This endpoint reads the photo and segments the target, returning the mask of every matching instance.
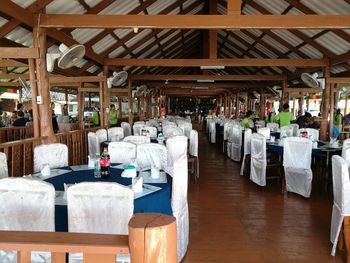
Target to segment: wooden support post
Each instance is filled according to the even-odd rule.
[[[42,97],[42,104],[39,104],[40,120],[40,136],[48,138],[44,141],[47,143],[52,142],[56,142],[56,137],[53,130],[52,123],[52,113],[50,105],[51,101],[50,98],[49,83],[47,75],[46,60],[46,50],[47,52],[46,43],[46,29],[34,26],[33,31],[33,43],[35,48],[39,48],[39,57],[36,61],[36,71],[38,83],[38,95]],[[36,16],[37,22],[38,20],[38,16]]]
[[[110,90],[107,85],[107,81],[109,68],[108,66],[104,66],[103,69],[104,76],[106,77],[106,81],[103,81],[103,103],[101,103],[101,109],[104,108],[103,110],[104,114],[104,124],[105,126],[108,124],[108,120],[107,107],[109,110],[110,102]]]
[[[145,98],[143,95],[140,99],[140,110],[139,112],[140,120],[144,120],[145,114]]]
[[[129,238],[129,243],[131,258],[131,262],[139,262],[148,263],[159,262],[176,263],[178,262],[177,258],[176,225],[176,220],[174,217],[155,213],[140,213],[134,215],[129,222],[128,228]]]
[[[227,96],[225,95],[223,99],[224,99],[224,103],[223,107],[224,107],[223,111],[223,115],[226,116],[226,111],[227,107],[226,109],[227,105]]]
[[[68,90],[66,88],[65,93],[65,100],[68,107],[69,101]]]
[[[122,115],[123,111],[122,110],[122,101],[123,97],[119,96],[118,98],[119,110],[119,116],[118,116],[121,120],[123,116]]]
[[[103,86],[103,82],[99,82],[99,98],[100,116],[100,126],[103,127],[107,126],[108,124],[108,117],[105,110],[104,105],[104,95],[103,97],[104,91]]]
[[[307,112],[309,112],[310,106],[310,95],[309,93],[306,101],[306,108]]]
[[[131,126],[133,123],[133,106],[132,89],[132,83],[131,79],[128,79],[128,121]]]
[[[324,76],[326,80],[326,83],[325,88],[323,91],[323,100],[322,119],[320,129],[320,139],[323,140],[327,140],[327,134],[328,122],[329,110],[330,102],[331,88],[329,83],[327,83],[327,78],[331,77],[330,76],[330,69],[329,67],[325,67],[324,70]]]
[[[302,115],[303,113],[303,106],[304,98],[304,94],[302,91],[301,93],[298,103],[299,101],[299,110],[301,113]]]
[[[329,128],[329,137],[332,137],[333,131],[333,122],[334,114],[335,102],[335,98],[334,85],[336,84],[330,84],[330,107]],[[338,131],[341,132],[341,131],[342,130]]]
[[[38,96],[37,90],[37,86],[35,70],[35,63],[34,59],[28,59],[29,69],[30,79],[30,83],[32,98],[32,112],[33,124],[34,134],[34,138],[39,138],[40,136],[40,119],[38,107],[37,102],[37,94]]]
[[[80,90],[82,90],[81,88],[78,92],[78,122],[80,125],[81,129],[83,129],[85,128],[84,121],[84,92]],[[84,83],[80,83],[80,87],[82,88],[83,84]]]
[[[240,93],[236,93],[236,102],[235,100],[236,108],[236,118],[238,118],[239,117],[240,109],[239,94]]]
[[[265,97],[263,92],[261,92],[260,95],[260,115],[259,113],[260,117],[259,115],[260,118],[258,118],[262,120],[264,119],[265,111]]]

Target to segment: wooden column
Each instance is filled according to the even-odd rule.
[[[330,100],[331,90],[330,85],[327,80],[330,76],[330,69],[329,67],[325,67],[324,70],[324,76],[326,80],[326,83],[325,88],[323,91],[323,101],[322,118],[320,130],[320,139],[323,140],[327,140],[328,117],[329,113]]]
[[[284,80],[282,83],[282,95],[280,103],[280,109],[284,103],[289,103],[289,94],[287,90],[288,86],[288,84],[287,80]]]
[[[140,110],[139,112],[140,120],[144,120],[145,114],[145,98],[143,95],[140,99]]]
[[[78,89],[78,98],[77,96],[78,104],[78,122],[80,125],[81,129],[82,129],[86,128],[84,126],[84,92],[82,91],[83,83],[80,83],[80,89]]]
[[[231,112],[232,108],[231,110],[232,106],[232,94],[229,95],[228,104],[228,115],[229,119],[231,116]]]
[[[123,116],[122,115],[122,111],[123,113],[122,108],[122,98],[124,97],[118,96],[119,111],[119,116],[118,116],[121,120]]]
[[[32,98],[32,112],[33,124],[34,134],[34,138],[36,138],[40,137],[40,119],[37,102],[37,94],[38,96],[37,90],[37,86],[35,70],[35,60],[33,59],[29,59],[28,62],[29,67],[30,83]]]
[[[65,92],[65,100],[68,107],[69,102],[68,89],[66,89]]]
[[[53,130],[52,123],[52,113],[50,105],[51,101],[50,98],[49,83],[47,75],[46,60],[46,50],[47,52],[46,44],[46,29],[34,26],[33,31],[33,41],[34,47],[39,48],[39,57],[36,61],[36,69],[38,85],[38,95],[42,97],[42,104],[39,104],[40,124],[40,136],[48,138],[43,142],[47,143],[52,142],[56,142],[57,140]]]
[[[309,112],[310,106],[310,96],[312,95],[308,94],[308,97],[306,101],[306,108],[307,112]]]
[[[110,98],[110,90],[107,85],[108,72],[109,70],[108,66],[104,66],[103,69],[103,73],[105,77],[106,75],[106,82],[105,80],[102,84],[103,88],[103,92],[101,100],[101,113],[103,113],[104,114],[100,116],[103,116],[103,126],[106,126],[108,123],[108,116],[107,111],[109,110]],[[103,112],[102,110],[103,107]],[[101,118],[102,120],[102,117]]]
[[[260,95],[260,113],[259,115],[261,116],[259,116],[262,121],[264,119],[265,111],[265,100],[266,100],[263,92],[261,92]]]
[[[108,117],[104,108],[104,102],[103,104],[104,98],[103,99],[104,95],[103,97],[104,92],[103,83],[101,82],[99,82],[99,98],[100,116],[100,126],[103,127],[107,126],[108,124]]]
[[[239,94],[240,93],[236,93],[236,102],[235,100],[236,108],[236,118],[238,118],[239,117],[240,109]]]
[[[131,79],[128,79],[128,121],[131,126],[133,123],[133,106],[132,89],[132,83]]]
[[[303,115],[303,106],[304,98],[304,94],[302,91],[301,94],[299,98],[299,102],[298,100],[299,104],[299,112],[300,110]]]
[[[330,110],[329,127],[329,137],[332,137],[333,131],[333,120],[334,116],[335,100],[334,84],[330,84]],[[339,132],[341,132],[340,130]]]

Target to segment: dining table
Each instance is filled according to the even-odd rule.
[[[55,216],[55,224],[56,232],[68,232],[68,223],[67,204],[63,202],[58,202],[57,194],[65,191],[65,185],[71,185],[83,182],[112,182],[131,187],[132,182],[132,178],[126,178],[121,176],[123,169],[121,164],[112,164],[110,171],[110,176],[107,178],[95,178],[93,169],[88,169],[87,165],[74,166],[56,169],[52,169],[52,172],[59,171],[64,173],[43,180],[50,183],[54,186],[56,193]],[[135,194],[134,199],[134,213],[144,213],[149,212],[160,213],[169,215],[173,215],[171,204],[171,195],[172,177],[165,173],[161,181],[159,181],[150,179],[150,182],[144,182],[143,189],[144,193]]]

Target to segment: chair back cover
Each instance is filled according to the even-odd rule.
[[[176,136],[180,136],[184,135],[182,129],[178,127],[174,126],[166,126],[164,127],[163,128],[163,134],[165,138],[170,138]]]
[[[122,121],[121,126],[123,129],[124,133],[124,137],[130,136],[131,134],[131,127],[129,123],[127,122],[123,122]]]
[[[336,252],[339,234],[343,223],[344,216],[350,216],[350,189],[349,174],[347,165],[344,159],[340,156],[334,155],[332,158],[332,166],[333,188],[333,194],[334,198],[332,212],[331,226],[330,239],[333,244],[331,254],[334,256]]]
[[[100,153],[100,145],[98,139],[98,138],[94,132],[89,132],[88,135],[88,143],[89,155],[91,158],[95,158],[96,157],[96,153]]]
[[[99,145],[102,142],[104,142],[108,140],[107,131],[106,129],[98,129],[96,132],[96,136],[98,137]]]
[[[279,124],[277,123],[269,122],[271,123],[267,123],[266,126],[268,129],[269,127],[271,131],[277,131],[279,127]]]
[[[280,136],[281,138],[286,137],[293,137],[294,129],[294,127],[290,125],[287,125],[280,128]]]
[[[304,129],[299,129],[297,133],[298,135],[296,136],[300,137],[302,132],[307,132],[308,136],[309,139],[313,141],[315,141],[319,140],[319,130],[311,128],[302,128]]]
[[[166,140],[167,155],[167,172],[171,175],[173,175],[173,169],[175,160],[176,160],[183,155],[187,155],[187,147],[188,141],[186,136],[175,136],[170,138]]]
[[[299,194],[307,198],[310,197],[311,192],[312,180],[311,160],[312,152],[312,142],[310,139],[298,137],[289,137],[284,140],[283,163],[285,173],[286,191],[293,192]]]
[[[146,143],[150,143],[150,137],[144,136],[135,135],[133,136],[129,136],[125,137],[123,141],[125,142],[129,142],[133,143],[137,145]]]
[[[251,139],[252,133],[251,129],[246,129],[244,133],[244,153],[242,162],[241,166],[240,175],[243,175],[244,173],[245,160],[247,155],[251,154]]]
[[[55,143],[51,144],[43,144],[35,147],[34,150],[34,172],[40,172],[42,168],[43,168],[45,164],[49,164],[50,168],[58,168],[68,166],[68,147],[64,144],[58,143]]]
[[[119,141],[120,140],[124,138],[124,131],[122,127],[112,127],[107,130],[108,134],[108,141],[113,141],[113,139],[117,136],[119,137]]]
[[[230,128],[232,127],[233,123],[231,122],[226,122],[224,125],[224,129],[223,138],[224,140],[228,140]]]
[[[180,262],[186,253],[189,240],[189,216],[187,195],[188,189],[188,169],[187,156],[182,154],[179,158],[174,161],[174,169],[172,185],[172,194],[171,203],[173,214],[176,218],[177,230],[177,244],[178,258],[178,262]]]
[[[211,143],[215,143],[216,141],[216,124],[215,120],[211,119],[208,119],[209,125],[209,136],[210,136],[209,138]]]
[[[250,180],[251,180],[255,183],[261,186],[266,186],[266,139],[264,135],[257,133],[255,133],[251,135],[251,165]]]
[[[231,132],[229,138],[230,141],[231,139],[231,159],[235,161],[240,162],[241,160],[241,156],[242,138],[242,131],[241,127],[237,125],[233,125],[230,130]]]
[[[342,155],[342,157],[345,161],[346,162],[348,167],[350,167],[350,139],[347,139],[343,141],[342,152],[341,157]]]
[[[133,126],[133,135],[136,136],[140,135],[140,132],[143,127],[145,127],[145,124],[143,123],[134,123]]]
[[[133,123],[135,124],[133,125],[145,125],[145,121],[137,121]]]
[[[119,163],[128,164],[136,160],[136,145],[130,142],[126,142],[122,141],[124,142],[113,142],[109,143],[108,147],[108,151],[110,155],[110,162],[113,163]]]
[[[191,130],[190,135],[190,139],[189,154],[192,156],[198,157],[198,132],[195,130]]]
[[[7,157],[5,153],[0,152],[0,179],[3,178],[9,177],[8,176],[8,170]]]
[[[260,128],[265,127],[265,121],[263,120],[258,120],[256,123],[257,127]]]
[[[293,127],[293,135],[294,137],[298,136],[298,133],[299,125],[295,123],[288,125],[289,126]]]
[[[148,131],[150,135],[150,136],[152,139],[156,139],[157,137],[157,128],[153,126],[145,126],[141,129]]]
[[[184,135],[189,139],[190,139],[190,133],[192,129],[192,124],[186,121],[181,121],[179,122],[178,123],[178,127],[182,129]]]
[[[134,195],[132,190],[128,187],[116,183],[104,182],[85,182],[68,187],[67,194],[68,226],[69,232],[86,233],[111,234],[125,235],[128,234],[128,223],[133,214],[134,206]],[[69,262],[82,262],[82,253],[70,253],[69,258]]]
[[[137,148],[136,160],[137,164],[140,169],[151,169],[152,167],[156,167],[163,170],[166,170],[167,162],[167,148],[163,145],[158,144],[154,143],[148,143],[146,144],[138,145]]]
[[[268,127],[265,127],[257,129],[257,133],[258,133],[264,136],[266,140],[269,140],[270,138],[270,128]]]
[[[0,230],[11,231],[36,231],[55,232],[55,189],[51,184],[42,181],[24,178],[4,178],[0,180]],[[37,252],[31,254],[31,262],[51,262],[51,253]],[[0,251],[0,262],[17,262],[17,253],[14,251]]]
[[[151,119],[147,121],[146,121],[145,125],[147,126],[151,126],[157,128],[158,126],[158,121],[155,119]]]

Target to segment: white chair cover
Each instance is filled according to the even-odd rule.
[[[302,129],[299,129],[297,133],[297,136],[300,137],[302,132],[305,132],[306,131],[308,135],[308,138],[312,140],[312,141],[316,141],[319,140],[319,130],[311,128],[306,128]]]
[[[148,131],[150,135],[151,138],[153,139],[157,138],[157,128],[153,126],[145,126],[141,129]]]
[[[40,172],[43,167],[45,164],[49,164],[50,168],[56,168],[68,166],[68,147],[64,144],[56,143],[52,143],[54,144],[43,144],[35,147],[34,150],[34,172]]]
[[[95,133],[93,132],[89,132],[88,135],[88,143],[89,155],[91,158],[95,158],[96,157],[96,153],[99,153],[100,155],[100,145],[97,137]]]
[[[190,133],[192,129],[192,124],[188,122],[184,121],[182,121],[178,123],[178,127],[182,129],[184,135],[189,139],[190,139]]]
[[[99,129],[96,131],[96,135],[98,139],[99,143],[107,141],[108,137],[107,134],[107,130],[105,129]]]
[[[341,157],[342,155],[342,157],[345,161],[349,169],[350,165],[350,139],[347,139],[343,141],[342,152]]]
[[[162,170],[166,171],[167,161],[167,148],[163,145],[158,144],[154,143],[148,143],[146,144],[138,145],[137,148],[137,156],[136,160],[137,164],[140,169],[150,169],[153,167],[157,167]]]
[[[268,127],[265,127],[257,129],[257,133],[258,133],[264,136],[266,140],[269,140],[270,138],[270,128]]]
[[[216,141],[216,124],[215,120],[209,120],[208,118],[209,124],[209,138],[211,143],[215,143]]]
[[[8,169],[7,158],[5,153],[0,152],[0,179],[3,178],[9,177],[8,176]]]
[[[140,136],[134,135],[136,136],[129,136],[125,137],[123,141],[125,142],[129,142],[133,143],[137,145],[146,143],[150,143],[150,137],[144,136]]]
[[[118,136],[120,141],[121,140],[124,138],[124,131],[122,127],[112,127],[107,130],[108,134],[108,139],[109,141],[113,141],[113,138],[114,140],[116,136]]]
[[[240,126],[234,125],[231,129],[230,140],[232,140],[231,143],[231,159],[234,161],[240,162],[241,161],[241,157],[242,139],[242,131]]]
[[[110,155],[110,162],[113,163],[119,163],[128,164],[136,160],[136,146],[134,143],[128,142],[110,142],[108,146],[108,151]]]
[[[186,136],[175,136],[168,139],[167,139],[166,143],[167,153],[168,153],[167,158],[167,172],[171,175],[173,175],[173,165],[175,161],[176,160],[183,155],[187,155],[187,147],[188,141]]]
[[[8,231],[38,231],[55,232],[55,188],[50,184],[42,181],[23,178],[4,178],[0,180],[0,229]],[[0,262],[9,263],[13,263],[17,262],[17,252],[13,251],[0,251]],[[31,262],[51,262],[51,253],[39,252],[31,253]]]
[[[257,127],[260,128],[265,127],[265,121],[264,120],[260,120],[256,122]]]
[[[267,123],[266,126],[268,129],[269,127],[271,131],[277,131],[279,127],[279,124],[278,123],[274,123],[270,122],[272,123]]]
[[[121,126],[123,129],[124,133],[124,137],[130,136],[131,134],[131,127],[129,123],[127,122],[123,122],[122,121]]]
[[[190,139],[189,154],[193,156],[198,157],[198,132],[195,130],[191,130],[190,135]]]
[[[226,144],[229,136],[230,127],[231,128],[233,124],[231,123],[233,122],[228,121],[224,123],[223,139],[223,153],[225,150],[225,142]]]
[[[244,153],[242,162],[241,166],[240,175],[243,175],[244,173],[244,171],[245,159],[247,155],[251,154],[251,139],[252,133],[251,129],[246,129],[244,133]]]
[[[134,123],[133,126],[133,134],[134,136],[139,135],[140,135],[140,132],[143,127],[145,127],[145,124],[143,123],[144,124],[140,123]]]
[[[293,135],[295,138],[298,134],[299,125],[295,123],[288,125],[289,126],[293,127]]]
[[[255,133],[251,135],[251,165],[250,180],[251,180],[255,183],[261,186],[266,186],[266,163],[267,165],[266,156],[266,139],[264,135],[257,133]]]
[[[138,121],[134,122],[134,125],[145,125],[145,122],[143,121]]]
[[[299,194],[307,198],[310,197],[312,184],[312,176],[313,178],[311,167],[312,146],[312,142],[310,139],[297,137],[287,137],[284,142],[283,163],[285,173],[286,191],[293,192]]]
[[[145,122],[147,123],[144,125],[148,126],[151,126],[157,128],[158,126],[158,121],[156,119],[152,119]]]
[[[68,226],[69,232],[86,233],[111,234],[118,234],[123,235],[128,234],[128,223],[133,214],[134,204],[134,194],[130,188],[116,183],[98,182],[85,182],[68,187],[67,194]],[[82,262],[82,253],[71,253],[69,256],[69,262]]]
[[[333,244],[331,255],[335,256],[338,239],[339,235],[343,222],[344,216],[350,216],[350,189],[349,174],[347,165],[344,159],[340,156],[334,155],[332,158],[332,165],[333,187],[333,193],[334,199],[332,211],[331,230],[330,235],[330,239]]]
[[[187,195],[188,189],[188,170],[187,155],[182,155],[173,163],[174,171],[172,185],[172,193],[171,204],[174,215],[176,219],[177,229],[177,246],[178,262],[180,262],[186,253],[189,240],[189,215]]]
[[[287,137],[293,137],[293,134],[294,130],[293,126],[289,125],[287,125],[280,128],[280,137],[283,138],[284,136]]]
[[[182,129],[178,127],[174,126],[166,126],[164,127],[163,128],[163,134],[165,138],[170,138],[176,136],[180,136],[184,135]]]

